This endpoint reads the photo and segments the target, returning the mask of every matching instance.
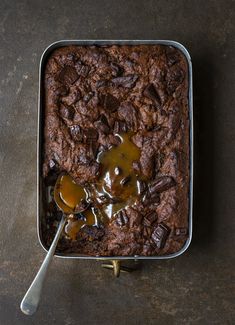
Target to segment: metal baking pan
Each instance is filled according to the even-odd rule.
[[[169,255],[157,256],[137,256],[139,255],[131,256],[93,256],[69,254],[56,254],[55,256],[62,258],[108,260],[113,261],[113,266],[115,269],[115,261],[128,260],[153,260],[174,258],[186,251],[190,244],[192,237],[192,219],[193,197],[193,101],[192,78],[192,67],[191,58],[186,48],[181,44],[175,41],[169,40],[62,40],[53,43],[46,48],[41,57],[39,69],[39,86],[38,109],[38,123],[37,146],[37,230],[39,242],[45,251],[47,251],[46,247],[43,245],[42,240],[41,221],[44,216],[43,205],[43,198],[42,163],[43,130],[44,107],[43,94],[43,73],[48,56],[56,49],[64,46],[75,45],[85,45],[83,46],[92,45],[139,45],[144,44],[157,45],[155,44],[172,46],[180,50],[186,58],[188,63],[188,81],[189,85],[188,96],[189,118],[190,149],[190,166],[189,203],[189,212],[188,216],[189,228],[189,233],[188,238],[184,246],[179,251]]]

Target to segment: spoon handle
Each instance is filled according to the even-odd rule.
[[[59,239],[62,231],[66,222],[66,220],[65,215],[63,215],[57,230],[56,234],[48,252],[40,268],[31,285],[25,295],[21,303],[20,307],[22,312],[27,315],[32,315],[37,309],[40,299],[42,287],[43,285],[48,268],[53,258],[54,253]]]

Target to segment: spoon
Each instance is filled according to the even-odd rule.
[[[70,193],[69,189],[73,191],[75,183],[72,178],[64,173],[62,173],[58,176],[54,190],[54,199],[58,207],[63,213],[62,217],[57,230],[56,234],[44,260],[38,272],[29,288],[24,297],[20,305],[21,311],[27,315],[31,315],[35,313],[38,307],[40,299],[42,287],[47,273],[48,268],[53,258],[56,248],[59,239],[67,220],[67,216],[70,214],[80,213],[85,210],[84,204],[80,204],[72,206],[71,199],[73,202],[73,193]],[[81,195],[83,190],[86,196],[85,191],[80,187],[77,184]],[[67,188],[63,190],[63,182],[67,184]],[[67,178],[70,178],[71,184],[69,183]],[[69,207],[66,203],[70,203]],[[63,198],[61,194],[64,194]]]

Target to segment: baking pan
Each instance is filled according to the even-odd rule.
[[[109,256],[101,257],[103,256],[92,256],[72,254],[56,254],[55,256],[62,258],[106,260],[113,260],[113,268],[117,268],[117,264],[115,262],[123,260],[153,260],[174,258],[182,254],[189,247],[192,237],[192,219],[193,197],[193,102],[192,79],[192,65],[190,56],[186,48],[180,43],[170,40],[62,40],[53,43],[46,48],[41,57],[39,69],[39,86],[38,109],[38,123],[37,146],[37,232],[39,241],[43,249],[47,251],[46,247],[42,244],[42,231],[41,226],[45,213],[43,210],[43,202],[44,198],[43,193],[42,166],[42,160],[44,117],[43,84],[43,74],[48,56],[56,49],[64,46],[75,45],[83,46],[94,45],[139,45],[143,44],[156,45],[165,45],[172,46],[180,50],[186,58],[188,63],[188,82],[189,86],[188,93],[189,121],[189,128],[190,139],[189,143],[190,157],[189,156],[190,163],[189,198],[189,208],[188,219],[189,225],[188,227],[189,231],[188,238],[184,246],[179,251],[169,255],[157,256]]]

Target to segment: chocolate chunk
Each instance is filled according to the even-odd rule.
[[[122,172],[121,168],[117,166],[117,168],[116,166],[114,171],[115,175],[117,175],[117,176],[121,174]]]
[[[149,212],[144,218],[144,222],[143,220],[144,225],[149,226],[151,226],[153,222],[155,222],[157,219],[157,213],[155,211],[151,211],[153,212]]]
[[[101,79],[96,82],[96,86],[97,88],[104,87],[108,86],[109,83],[108,80],[103,80]]]
[[[127,132],[128,129],[126,123],[124,121],[120,121],[116,120],[114,124],[114,132],[115,134],[119,134],[125,132]]]
[[[70,126],[70,133],[73,139],[74,140],[78,142],[81,142],[83,138],[82,133],[81,127],[78,125],[72,125],[74,126]]]
[[[111,131],[110,130],[106,116],[103,114],[101,114],[99,118],[94,124],[97,129],[105,134],[107,134]]]
[[[87,93],[83,98],[83,99],[85,103],[89,102],[94,95],[94,92],[91,91]]]
[[[112,75],[116,77],[121,76],[124,70],[124,69],[117,64],[112,62],[111,63],[110,65],[112,69]]]
[[[95,141],[98,139],[98,132],[93,128],[87,128],[89,129],[85,129],[83,132],[84,137],[84,141],[87,143]]]
[[[159,96],[154,85],[152,84],[150,84],[144,89],[143,94],[144,96],[152,100],[155,105],[157,108],[160,107],[161,103]]]
[[[153,181],[149,184],[149,189],[150,193],[158,192],[159,193],[167,190],[176,185],[175,180],[170,176],[162,176]]]
[[[98,145],[97,141],[90,141],[89,144],[88,152],[91,159],[95,159],[97,155],[99,143]]]
[[[147,186],[146,182],[142,180],[138,180],[138,190],[139,194],[143,194],[147,187]]]
[[[186,236],[188,232],[188,229],[186,228],[176,228],[175,231],[175,235],[178,236]]]
[[[124,120],[128,126],[128,127],[134,131],[138,129],[137,128],[139,123],[139,118],[137,109],[129,102],[125,102],[119,107],[118,112],[120,118]]]
[[[134,87],[136,82],[138,78],[138,76],[134,74],[133,75],[129,75],[120,77],[113,78],[112,81],[113,85],[117,86],[121,86],[125,88],[132,88]]]
[[[61,117],[69,120],[72,120],[74,116],[75,112],[73,107],[71,106],[66,106],[62,104],[60,107],[60,113]]]
[[[75,68],[71,66],[65,66],[61,71],[59,74],[59,81],[65,84],[70,85],[74,83],[78,78],[79,77],[77,73]]]
[[[123,210],[119,211],[116,215],[116,221],[115,221],[117,225],[121,227],[127,224],[129,220],[129,219],[125,211],[126,210]]]
[[[169,228],[165,225],[162,223],[155,228],[155,229],[152,234],[152,238],[154,242],[158,248],[163,248],[165,245],[166,240],[169,234]]]
[[[169,94],[173,93],[179,85],[183,82],[184,78],[184,73],[178,65],[173,65],[168,71],[166,77],[167,90]]]
[[[144,206],[155,206],[159,204],[160,202],[160,198],[159,193],[155,192],[151,193],[148,191],[146,191],[142,198],[142,202]]]
[[[115,112],[118,109],[119,105],[120,104],[118,99],[114,96],[110,94],[104,94],[106,95],[101,94],[100,97],[100,103],[104,109],[105,109],[111,112]]]

